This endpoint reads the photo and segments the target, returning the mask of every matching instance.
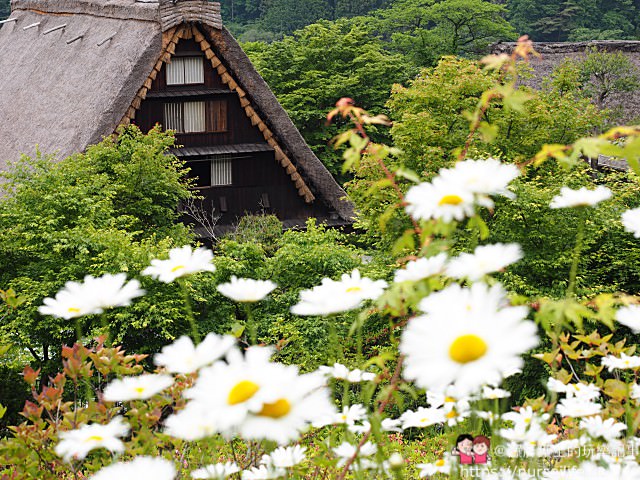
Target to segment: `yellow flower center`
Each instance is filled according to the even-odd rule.
[[[262,409],[257,415],[264,416],[275,418],[280,418],[288,414],[291,410],[291,405],[288,400],[282,398],[273,403],[265,403]]]
[[[89,442],[100,442],[104,440],[102,436],[95,435],[93,436],[88,437],[86,441]]]
[[[134,390],[136,393],[140,395],[144,393],[145,389],[144,387],[135,387]]]
[[[427,418],[421,418],[419,422],[421,423],[425,423],[427,420]]]
[[[445,464],[445,460],[443,459],[438,459],[435,463],[436,466],[439,467],[443,467]]]
[[[447,403],[452,403],[456,401],[456,399],[452,397],[447,396],[449,397],[445,397],[444,402]]]
[[[246,401],[253,397],[260,387],[255,383],[247,380],[243,380],[234,386],[229,393],[227,401],[229,405],[235,405]]]
[[[450,205],[455,206],[460,204],[464,201],[463,200],[460,196],[456,195],[444,195],[440,200],[438,205],[441,206],[446,205]]]
[[[70,307],[69,309],[68,307],[68,312],[71,313],[79,313],[80,311],[80,309],[75,307]]]
[[[454,418],[458,415],[457,414],[455,410],[452,410],[446,414],[445,417],[445,418],[450,419]]]
[[[185,266],[183,265],[177,265],[171,269],[171,272],[174,273],[180,270],[185,268]]]
[[[456,338],[449,348],[449,357],[456,362],[463,364],[475,361],[484,356],[487,351],[488,347],[485,341],[477,335],[471,334],[467,334]]]
[[[348,293],[358,292],[362,291],[362,288],[358,286],[354,286],[349,288],[345,291]]]

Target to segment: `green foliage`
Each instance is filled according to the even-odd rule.
[[[537,41],[573,41],[638,38],[638,4],[633,0],[565,0],[560,2],[553,0],[508,0],[506,4],[509,20],[520,34],[527,34]]]
[[[598,106],[602,107],[606,99],[613,94],[617,93],[634,91],[640,88],[640,82],[637,70],[629,58],[619,51],[611,53],[592,49],[579,64],[583,87],[586,93],[592,97]]]
[[[149,262],[150,258],[161,255],[173,246],[187,244],[191,237],[186,227],[176,222],[178,202],[190,196],[181,162],[164,154],[174,139],[154,129],[146,137],[131,126],[115,140],[110,138],[80,154],[57,162],[49,157],[24,158],[5,174],[6,181],[3,185],[7,193],[0,202],[0,283],[20,293],[24,304],[7,315],[0,326],[1,337],[30,352],[38,364],[47,367],[52,360],[51,354],[75,337],[75,325],[73,321],[40,316],[37,311],[44,297],[53,296],[68,280],[80,280],[86,275],[126,272],[135,277]],[[145,280],[150,295],[126,312],[116,311],[106,314],[116,340],[139,352],[155,348],[185,329],[181,306],[166,297],[172,290]],[[89,335],[101,333],[100,323],[94,315],[83,320],[82,331]],[[168,301],[156,304],[162,297]]]
[[[340,176],[341,159],[327,143],[337,134],[339,126],[325,124],[326,113],[340,97],[350,97],[374,111],[379,112],[388,98],[393,83],[406,80],[407,70],[402,57],[385,51],[381,41],[371,36],[370,28],[361,22],[341,20],[336,22],[322,22],[311,25],[280,41],[269,44],[256,43],[244,44],[245,49],[260,73],[264,77],[307,141],[334,175]]]
[[[10,1],[8,0],[0,0],[0,20],[2,20],[8,18],[11,12],[10,5]]]
[[[261,245],[267,254],[273,254],[283,233],[283,226],[279,219],[274,215],[246,215],[241,218],[234,232],[229,235],[230,239],[240,243],[252,243]]]
[[[445,0],[436,2],[432,0],[396,0],[390,8],[377,12],[375,23],[379,34],[391,41],[391,48],[403,54],[417,66],[432,66],[442,55],[477,55],[485,52],[489,44],[501,40],[515,40],[515,31],[504,18],[506,11],[502,5],[482,0]]]

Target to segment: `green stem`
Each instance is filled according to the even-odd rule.
[[[106,337],[105,344],[106,348],[111,346],[111,337],[110,326],[108,322],[106,313],[104,313],[100,315],[100,319],[102,328]]]
[[[579,220],[575,246],[573,252],[573,261],[571,266],[568,289],[567,290],[567,297],[570,297],[574,295],[576,286],[576,280],[579,261],[583,246],[584,235],[586,223],[586,207],[580,207],[582,210]]]
[[[192,308],[188,288],[186,281],[182,278],[178,278],[177,280],[180,287],[182,293],[185,306],[186,315],[189,322],[191,328],[191,332],[193,339],[195,343],[200,343],[201,338],[199,332],[198,327],[195,320]]]
[[[82,337],[83,335],[82,330],[81,317],[77,317],[75,321],[75,326],[77,341],[78,344],[82,345]]]
[[[250,341],[250,345],[257,345],[257,330],[255,322],[255,318],[254,318],[250,303],[243,303],[244,308],[246,313],[246,323]]]

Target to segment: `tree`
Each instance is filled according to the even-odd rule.
[[[633,91],[640,88],[640,81],[637,69],[628,57],[621,52],[605,52],[592,49],[579,64],[583,88],[593,99],[597,105],[601,108],[605,105],[605,101],[614,94]]]
[[[418,66],[433,66],[442,55],[475,55],[486,50],[489,44],[499,40],[515,40],[515,31],[504,18],[506,11],[504,6],[482,0],[446,0],[439,2],[431,0],[398,0],[388,9],[382,10],[376,15],[375,28],[380,35],[391,42],[391,48],[407,56]]]
[[[74,321],[42,316],[37,311],[44,297],[54,296],[67,280],[81,280],[84,276],[125,271],[136,277],[152,257],[164,254],[170,247],[187,243],[192,239],[187,227],[178,222],[178,203],[191,195],[185,180],[183,163],[165,153],[174,141],[172,137],[157,130],[143,136],[135,126],[122,131],[117,139],[109,138],[79,154],[57,162],[52,157],[39,155],[32,159],[24,157],[5,173],[4,195],[0,201],[0,284],[18,292],[25,300],[21,306],[6,316],[0,325],[1,337],[29,353],[45,373],[62,345],[75,339]],[[168,300],[159,307],[150,307],[154,302],[167,296],[171,291],[143,278],[148,294],[125,313],[115,310],[105,315],[114,339],[133,349],[150,351],[186,329],[179,301]],[[83,321],[82,330],[87,337],[104,332],[96,315]]]
[[[260,73],[264,77],[307,141],[334,175],[340,175],[341,159],[328,144],[338,131],[336,126],[325,125],[326,112],[332,108],[337,99],[347,96],[375,111],[383,109],[393,83],[404,81],[409,73],[402,56],[385,51],[382,41],[371,35],[371,27],[357,19],[349,20],[342,19],[335,22],[320,22],[309,26],[282,40],[271,44],[259,43],[248,43],[243,46]]]

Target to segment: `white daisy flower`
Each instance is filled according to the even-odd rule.
[[[483,386],[481,394],[481,398],[488,399],[492,400],[497,399],[507,398],[511,396],[510,392],[506,390],[498,388],[492,388],[487,386]]]
[[[445,222],[456,220],[461,221],[474,214],[474,196],[472,192],[463,186],[456,183],[444,180],[440,177],[435,177],[431,183],[424,183],[411,187],[405,196],[406,212],[413,218],[417,220],[441,219]]]
[[[603,186],[599,186],[593,190],[589,190],[585,187],[575,190],[566,187],[562,187],[559,195],[555,196],[552,200],[550,207],[555,209],[558,208],[567,208],[589,206],[593,206],[600,202],[608,199],[613,195],[609,188]]]
[[[640,356],[629,356],[621,352],[620,358],[616,357],[612,355],[608,355],[601,360],[601,365],[607,367],[610,372],[616,369],[635,369],[640,367]]]
[[[431,295],[420,301],[419,308],[427,314],[412,318],[402,335],[400,346],[401,353],[405,355],[404,378],[414,381],[422,388],[440,390],[453,383],[462,391],[470,393],[478,390],[482,385],[499,383],[504,376],[504,368],[522,360],[519,356],[537,345],[537,328],[533,322],[525,320],[528,308],[508,306],[506,294],[500,284],[489,287],[483,283],[475,283],[468,289],[455,284]]]
[[[432,463],[422,464],[416,464],[417,468],[420,470],[419,477],[422,478],[426,477],[429,478],[434,475],[438,473],[449,474],[451,473],[451,461],[449,457],[445,456],[445,457],[439,459]]]
[[[166,389],[172,385],[174,381],[173,377],[166,375],[144,374],[137,376],[130,376],[114,380],[105,387],[103,394],[103,400],[110,402],[148,399]]]
[[[549,418],[549,414],[536,412],[529,406],[525,407],[520,407],[518,411],[508,412],[502,415],[503,420],[512,421],[516,427],[521,427],[526,428],[532,424],[540,425],[546,422]]]
[[[402,422],[402,420],[398,418],[399,419],[384,418],[381,423],[381,427],[382,431],[398,432],[402,430],[401,426]]]
[[[584,417],[598,414],[602,409],[601,405],[593,402],[574,397],[567,397],[569,398],[562,399],[556,407],[556,411],[560,416],[577,417]]]
[[[91,477],[91,480],[122,480],[126,479],[147,480],[173,480],[176,475],[176,469],[172,462],[163,458],[158,457],[138,456],[131,461],[114,463],[108,466],[103,468]]]
[[[145,291],[140,288],[140,283],[136,280],[126,281],[126,275],[122,273],[117,275],[107,274],[100,277],[85,276],[83,283],[67,282],[64,288],[57,293],[55,298],[48,297],[43,300],[44,305],[39,308],[39,312],[44,315],[49,315],[65,319],[69,319],[91,314],[100,314],[106,309],[122,306],[128,306],[134,298],[144,295]]]
[[[278,391],[273,393],[270,399],[266,400],[261,409],[248,416],[239,427],[239,434],[246,439],[265,439],[274,441],[281,445],[297,440],[301,432],[306,430],[319,419],[332,415],[335,411],[329,389],[324,386],[323,378],[315,374],[298,375],[291,370],[289,374],[273,380],[277,382]]]
[[[553,392],[560,393],[567,393],[567,385],[561,381],[556,379],[552,377],[549,377],[547,381],[547,386],[548,390]]]
[[[622,215],[622,222],[624,226],[626,231],[633,233],[636,238],[640,238],[640,208],[637,208],[625,211]]]
[[[202,467],[191,472],[191,477],[195,479],[206,479],[223,480],[232,474],[240,472],[240,468],[233,462],[228,462],[224,463],[218,463]]]
[[[243,480],[267,480],[276,479],[285,476],[287,472],[283,469],[270,469],[263,465],[257,467],[253,467],[249,470],[243,471],[241,476]]]
[[[627,426],[610,418],[603,420],[601,416],[594,416],[589,418],[585,418],[581,420],[579,426],[583,429],[593,438],[601,438],[606,441],[610,441],[619,438],[627,427]]]
[[[142,274],[155,278],[164,283],[170,283],[176,279],[191,274],[204,271],[215,272],[215,266],[211,263],[213,259],[213,255],[211,251],[201,247],[194,250],[188,245],[170,250],[168,260],[153,259],[150,266],[143,270]]]
[[[436,255],[428,258],[419,258],[419,259],[407,262],[403,269],[396,270],[394,278],[394,282],[398,283],[406,281],[417,281],[436,275],[444,273],[447,256],[445,253],[440,253]]]
[[[181,337],[173,343],[162,348],[161,352],[155,355],[154,362],[156,365],[165,367],[170,373],[180,373],[184,374],[191,373],[203,367],[212,363],[225,355],[235,344],[235,340],[231,335],[220,336],[210,332],[199,345],[195,347],[192,340],[186,336]]]
[[[257,280],[245,278],[238,279],[236,276],[232,276],[230,282],[218,285],[217,290],[225,296],[235,301],[243,303],[254,303],[262,300],[278,286],[269,280]]]
[[[356,446],[351,444],[347,442],[343,442],[340,446],[333,448],[333,451],[339,459],[338,463],[338,467],[344,466],[349,459],[353,457],[356,453]],[[362,445],[358,453],[358,458],[364,457],[368,457],[376,453],[377,449],[376,445],[368,441]]]
[[[600,389],[594,384],[587,384],[580,382],[578,383],[570,383],[566,385],[566,391],[567,397],[575,397],[587,401],[591,401],[597,399],[600,395]]]
[[[84,425],[78,429],[59,433],[60,442],[55,446],[55,453],[60,456],[67,462],[84,459],[91,450],[99,448],[104,448],[116,453],[122,453],[125,449],[124,444],[118,437],[126,436],[129,432],[129,426],[123,422],[122,417],[117,416],[107,425],[96,424]]]
[[[403,413],[400,418],[402,422],[402,428],[405,429],[413,427],[417,427],[421,428],[443,423],[445,422],[445,411],[441,408],[428,408],[420,407],[415,411],[409,410]]]
[[[616,314],[616,320],[621,324],[629,328],[636,334],[640,333],[640,305],[630,305],[619,308]]]
[[[173,437],[188,441],[195,441],[213,436],[220,432],[224,432],[228,429],[228,424],[220,420],[220,415],[206,404],[202,402],[191,401],[187,404],[185,408],[170,416],[165,420],[164,424],[165,428],[164,433]]]
[[[369,372],[364,372],[359,369],[350,370],[345,366],[336,362],[333,367],[323,366],[318,367],[319,372],[329,377],[342,380],[346,380],[351,383],[356,383],[364,381],[372,381],[376,379],[376,374]]]
[[[371,425],[369,421],[368,420],[364,420],[361,424],[347,424],[347,430],[357,435],[361,435],[364,434],[370,430],[371,430]]]
[[[516,423],[514,427],[505,429],[501,429],[498,433],[500,437],[512,443],[512,447],[518,452],[521,451],[527,456],[543,456],[550,447],[553,441],[557,438],[557,434],[549,434],[542,428],[538,422],[533,422],[527,425],[520,423]]]
[[[489,208],[494,207],[493,202],[486,196],[493,195],[502,195],[510,198],[514,198],[513,193],[507,189],[508,184],[521,174],[516,165],[503,163],[499,160],[493,158],[489,158],[484,160],[473,160],[469,159],[457,162],[453,168],[439,170],[439,176],[453,183],[459,184],[480,197],[479,203]]]
[[[640,386],[636,383],[635,383],[631,385],[630,394],[630,398],[636,400],[640,399]]]
[[[467,278],[472,281],[476,281],[481,279],[486,275],[493,272],[500,271],[509,265],[516,262],[521,259],[523,255],[520,245],[514,243],[510,244],[506,244],[498,243],[498,244],[478,246],[475,250],[473,254],[463,253],[450,260],[446,270],[447,275],[454,278],[461,279]]]
[[[306,447],[301,447],[299,444],[291,447],[281,447],[277,448],[268,455],[264,455],[262,458],[261,463],[268,467],[281,468],[290,468],[303,462],[306,458],[305,451],[306,453]]]
[[[260,411],[266,401],[270,400],[279,389],[277,384],[283,376],[297,375],[297,367],[290,367],[270,362],[273,352],[271,348],[254,346],[247,349],[244,355],[236,349],[231,349],[227,354],[227,362],[219,361],[210,366],[201,369],[198,378],[193,386],[184,392],[184,397],[209,408],[212,412],[209,423],[218,427],[220,433],[234,433],[250,413]]]
[[[327,278],[323,279],[321,285],[300,292],[300,302],[291,308],[291,312],[298,315],[327,315],[351,310],[360,306],[364,300],[374,300],[381,296],[388,283],[382,280],[373,280],[361,276],[356,268],[351,274],[343,274],[340,281],[335,281]]]

